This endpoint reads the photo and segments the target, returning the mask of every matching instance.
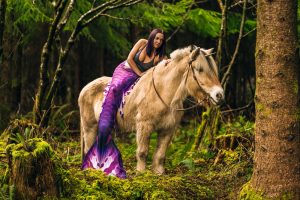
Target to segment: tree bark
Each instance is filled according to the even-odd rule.
[[[228,2],[229,1],[225,0],[224,5],[223,2],[220,0],[218,0],[219,6],[222,14],[221,27],[219,36],[218,40],[218,44],[217,51],[216,60],[218,65],[218,69],[221,69],[222,63],[222,54],[223,44],[226,39],[227,31],[227,20]]]
[[[61,0],[59,4],[60,5],[56,14],[53,22],[51,25],[46,43],[44,44],[41,57],[40,72],[40,76],[38,90],[35,97],[34,107],[33,109],[34,119],[35,123],[39,124],[44,114],[46,114],[42,112],[49,112],[49,110],[48,109],[44,110],[43,103],[44,98],[48,85],[49,87],[48,66],[49,60],[52,50],[52,46],[56,35],[56,31],[64,10],[66,6],[68,1],[66,0]]]
[[[11,93],[11,110],[14,111],[18,111],[20,107],[19,102],[20,104],[21,99],[22,73],[22,65],[23,49],[23,45],[17,43],[16,51],[13,56],[11,65],[10,66],[10,77],[11,83],[10,87]]]
[[[255,147],[254,162],[254,169],[250,185],[256,191],[260,191],[269,198],[281,198],[284,196],[290,199],[299,199],[300,183],[300,155],[299,128],[299,56],[297,52],[297,0],[276,1],[264,0],[258,0],[257,20],[256,65],[256,113]]]
[[[6,7],[7,3],[6,0],[0,0],[0,72],[2,67],[3,53],[3,38],[5,27],[5,19]]]

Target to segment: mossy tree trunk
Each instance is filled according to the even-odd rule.
[[[256,119],[255,142],[254,169],[250,185],[255,191],[259,191],[269,198],[280,198],[284,196],[290,199],[300,199],[300,173],[299,106],[299,59],[297,49],[297,0],[276,1],[258,0],[257,17],[258,22],[257,27],[256,58]]]
[[[51,148],[49,144],[45,142],[40,139],[33,139],[19,144],[12,144],[7,147],[7,152],[9,167],[9,184],[14,186],[13,196],[17,199],[23,200],[32,199],[47,198],[51,199],[59,197],[59,176],[55,173],[56,166],[54,160],[54,153]]]

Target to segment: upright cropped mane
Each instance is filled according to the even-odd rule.
[[[193,45],[180,49],[178,49],[174,51],[170,54],[171,59],[175,61],[176,62],[180,61],[183,58],[191,53],[191,51],[196,47]]]
[[[185,57],[189,55],[193,50],[197,48],[198,47],[194,45],[190,45],[190,46],[180,49],[178,49],[174,51],[170,54],[171,59],[175,62],[179,62],[181,60]],[[211,55],[212,55],[212,50],[214,49],[205,49],[201,48],[200,51],[204,54],[202,54],[208,63],[209,68],[205,69],[215,73],[218,77],[218,68],[216,64]]]

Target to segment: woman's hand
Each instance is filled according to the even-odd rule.
[[[173,60],[169,59],[165,59],[167,60],[164,60],[164,65],[166,66]]]
[[[144,75],[146,73],[144,72],[140,72],[142,73],[138,74],[140,77]]]

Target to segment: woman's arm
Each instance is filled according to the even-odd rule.
[[[143,73],[139,70],[136,64],[133,59],[135,55],[138,51],[139,49],[145,45],[146,45],[147,41],[146,39],[140,39],[134,46],[130,52],[127,59],[127,62],[135,73],[140,76],[142,76]]]

